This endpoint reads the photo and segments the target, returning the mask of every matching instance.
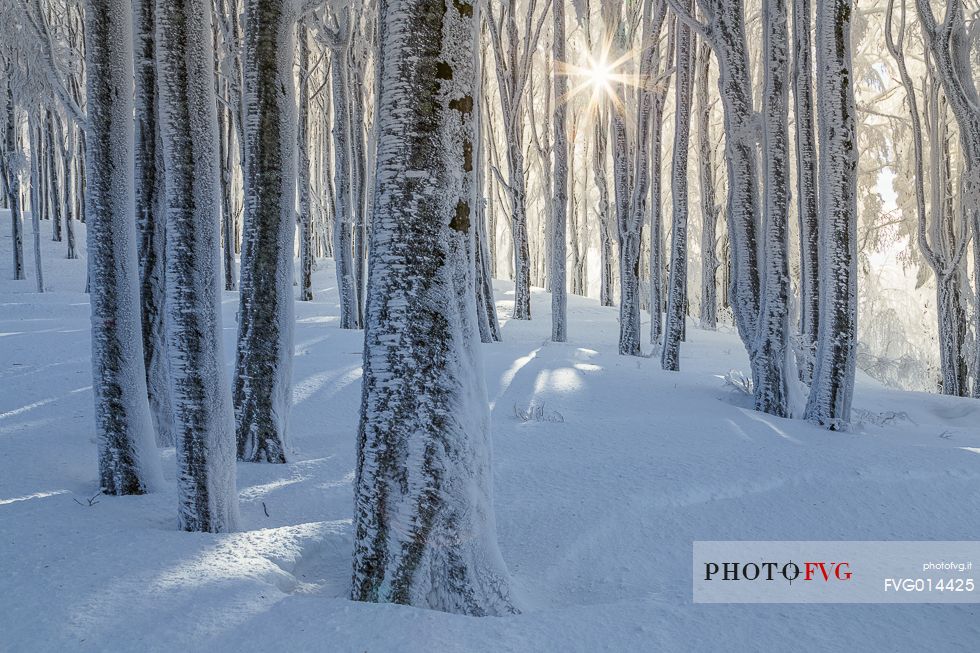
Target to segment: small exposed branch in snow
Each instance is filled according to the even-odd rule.
[[[724,380],[726,386],[752,397],[754,391],[752,379],[746,376],[741,370],[735,369],[731,369],[728,373],[719,377]]]
[[[916,424],[905,411],[891,411],[875,412],[858,408],[852,409],[855,423],[857,425],[871,424],[877,426],[885,426],[897,421],[904,421]],[[943,438],[943,435],[938,436]]]
[[[538,422],[564,423],[564,418],[562,414],[556,411],[546,412],[544,403],[536,405],[532,402],[526,408],[522,408],[515,404],[514,407],[515,416],[521,421],[526,423],[531,421]]]
[[[101,490],[94,495],[86,500],[86,503],[83,503],[74,497],[73,500],[79,505],[85,507],[92,507],[100,502],[95,499],[102,494]]]

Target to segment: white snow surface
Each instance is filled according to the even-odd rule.
[[[680,373],[663,372],[657,359],[618,356],[617,309],[569,295],[569,343],[550,343],[549,295],[535,290],[532,322],[509,321],[513,283],[496,284],[504,343],[484,345],[486,381],[493,408],[494,491],[499,542],[524,613],[513,617],[473,618],[407,607],[350,602],[352,489],[363,333],[341,330],[333,263],[320,260],[314,279],[315,303],[297,303],[290,464],[238,464],[242,531],[228,535],[178,532],[174,449],[161,449],[166,489],[140,497],[97,497],[97,464],[89,356],[89,308],[85,285],[84,228],[78,229],[82,259],[69,261],[42,224],[47,293],[36,295],[31,264],[25,281],[13,281],[5,264],[0,283],[0,651],[512,651],[973,650],[980,638],[980,608],[974,605],[696,605],[692,603],[692,541],[700,539],[763,540],[978,540],[980,531],[980,401],[890,390],[859,374],[855,397],[858,426],[850,433],[832,433],[798,421],[774,418],[751,410],[751,398],[725,388],[719,376],[736,367],[747,371],[744,349],[735,333],[708,333],[689,324]],[[223,293],[225,360],[234,361],[236,293]],[[522,422],[514,413],[533,402],[564,418]],[[9,263],[11,251],[9,216],[0,211],[0,262]]]

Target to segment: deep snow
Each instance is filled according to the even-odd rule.
[[[624,358],[617,353],[617,309],[569,295],[569,343],[550,344],[549,294],[534,292],[531,322],[508,321],[513,285],[496,283],[505,342],[483,346],[488,388],[493,408],[494,486],[499,542],[525,611],[517,617],[475,619],[400,606],[348,602],[351,559],[352,485],[363,332],[340,330],[333,262],[320,261],[314,277],[315,303],[297,303],[293,410],[290,422],[290,464],[238,464],[242,532],[222,536],[177,532],[174,449],[162,450],[167,491],[142,497],[88,499],[98,491],[84,260],[64,260],[65,244],[50,242],[50,224],[41,224],[47,294],[36,295],[28,251],[27,281],[10,281],[10,216],[0,215],[0,651],[193,650],[455,651],[972,650],[980,639],[980,610],[974,605],[695,605],[690,601],[693,539],[797,540],[980,540],[980,401],[887,390],[860,374],[854,404],[862,423],[851,433],[837,433],[753,412],[750,398],[725,387],[719,375],[748,365],[736,335],[704,332],[690,324],[678,374],[661,371],[658,358]],[[236,292],[223,294],[226,362],[234,361]],[[533,403],[564,420],[522,422],[514,412]]]

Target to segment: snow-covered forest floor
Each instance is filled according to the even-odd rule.
[[[34,293],[30,222],[26,226],[27,281],[10,282],[11,229],[6,213],[0,219],[0,454],[0,651],[192,650],[459,651],[970,650],[980,641],[980,609],[971,605],[692,605],[692,540],[980,540],[980,401],[888,390],[859,374],[855,404],[860,425],[851,433],[836,433],[754,412],[747,397],[725,386],[719,375],[748,365],[737,336],[689,327],[679,373],[662,372],[657,358],[626,358],[616,354],[617,312],[590,299],[569,297],[569,344],[550,343],[549,296],[535,291],[531,323],[508,322],[510,282],[496,283],[505,342],[483,347],[488,390],[493,409],[494,485],[499,541],[523,606],[523,614],[506,618],[470,618],[400,606],[347,601],[351,560],[352,484],[359,399],[362,332],[340,330],[332,262],[321,261],[314,280],[315,302],[297,304],[294,404],[290,422],[290,464],[238,464],[243,532],[225,535],[177,532],[173,449],[163,450],[167,491],[139,497],[92,497],[98,490],[89,358],[89,313],[83,260],[66,261],[64,243],[53,243],[42,224],[46,294]],[[237,293],[224,293],[226,362],[233,363]],[[521,420],[515,412],[543,406],[539,419]]]

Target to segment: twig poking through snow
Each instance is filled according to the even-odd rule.
[[[565,422],[563,415],[557,411],[545,412],[545,404],[536,405],[532,403],[525,408],[521,408],[515,403],[514,408],[515,416],[521,421],[526,423],[531,421],[540,422],[563,423]]]
[[[73,500],[81,506],[86,507],[92,507],[100,502],[95,499],[102,494],[101,490],[90,498],[86,500],[86,503],[83,503],[74,497]]]
[[[728,373],[720,377],[725,381],[725,385],[730,387],[735,390],[750,396],[753,395],[753,381],[741,371],[736,369],[731,369]]]

